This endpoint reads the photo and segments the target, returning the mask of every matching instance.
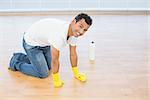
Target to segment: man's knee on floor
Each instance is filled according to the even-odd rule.
[[[47,78],[49,76],[49,72],[44,72],[46,73],[40,73],[40,78]]]

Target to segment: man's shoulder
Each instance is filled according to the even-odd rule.
[[[58,23],[69,23],[66,21],[61,19],[51,18],[45,18],[38,21],[42,21],[51,22]]]

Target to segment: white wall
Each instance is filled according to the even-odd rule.
[[[0,11],[16,11],[25,10],[30,11],[35,10],[39,11],[44,10],[79,10],[86,10],[90,9],[99,10],[150,10],[150,0],[0,0]]]

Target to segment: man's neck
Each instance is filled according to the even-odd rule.
[[[70,23],[68,30],[67,37],[68,39],[71,35],[72,36],[71,24]]]

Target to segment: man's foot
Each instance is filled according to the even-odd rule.
[[[9,64],[9,68],[8,69],[13,71],[17,71],[16,67],[15,66],[15,65],[17,61],[17,57],[18,59],[19,55],[17,55],[14,53],[11,59]]]
[[[30,63],[29,59],[28,59],[27,55],[26,55],[22,53],[14,53],[10,61],[9,68],[8,69],[13,71],[17,71],[16,67],[15,66],[17,63],[22,62]]]

